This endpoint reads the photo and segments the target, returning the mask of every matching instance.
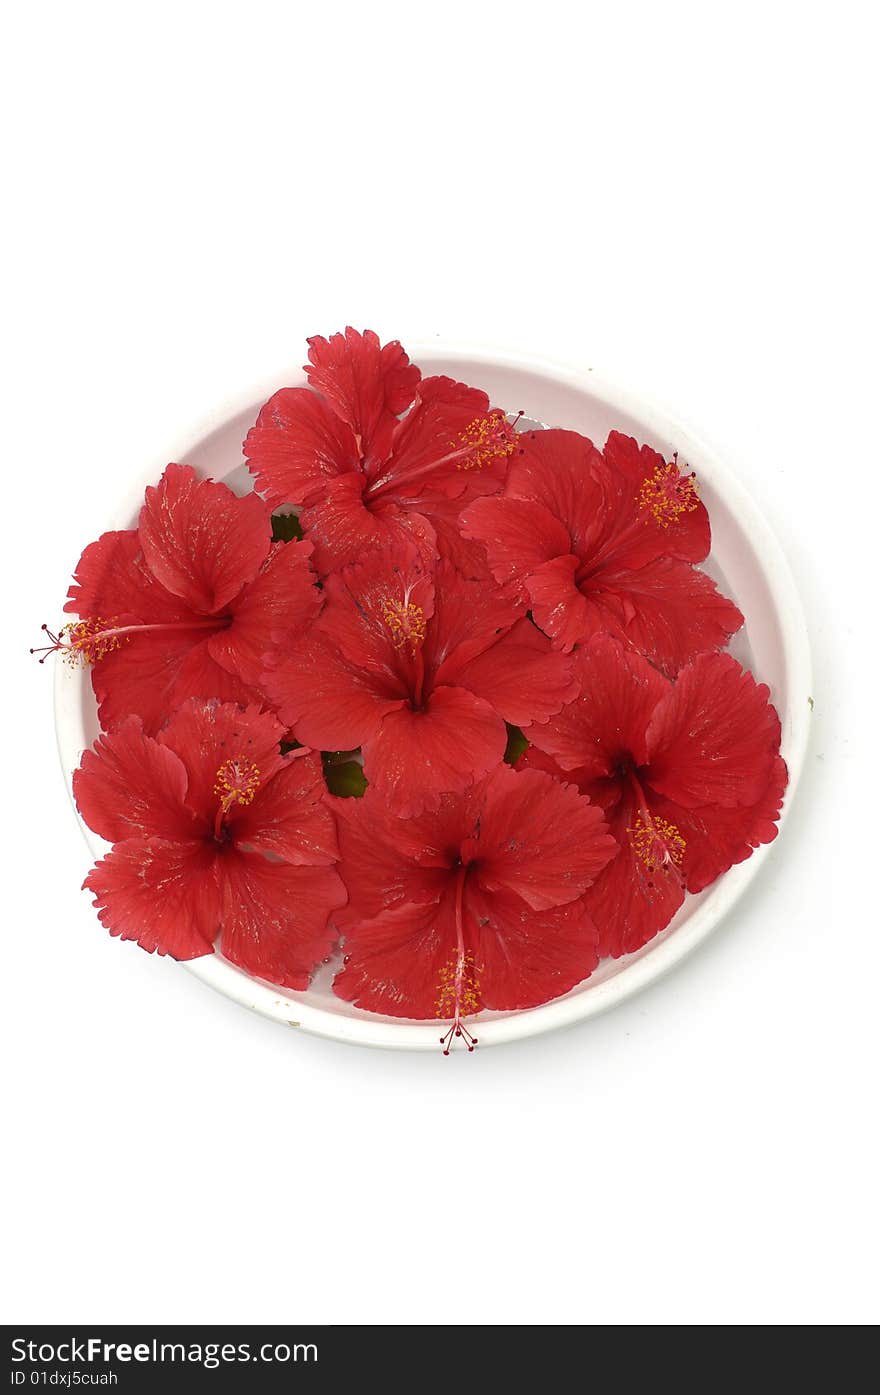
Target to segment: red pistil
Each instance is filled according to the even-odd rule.
[[[699,490],[694,471],[684,475],[679,471],[676,452],[671,462],[662,462],[642,481],[637,500],[637,514],[621,532],[612,535],[604,544],[581,563],[574,576],[574,583],[579,589],[611,558],[630,543],[637,539],[646,525],[653,523],[665,530],[678,521],[682,515],[695,510],[699,503]]]
[[[402,601],[386,597],[382,602],[383,619],[389,630],[393,647],[400,652],[408,645],[415,670],[412,704],[417,708],[422,704],[425,673],[422,645],[425,638],[427,623],[422,607],[408,600],[408,592]]]
[[[424,681],[425,675],[424,660],[421,648],[417,648],[414,658],[415,668],[415,673],[412,702],[415,709],[421,708],[423,699]]]
[[[463,894],[468,867],[462,865],[457,872],[455,896],[455,915],[457,942],[456,951],[451,961],[441,970],[438,999],[436,1009],[438,1017],[447,1017],[452,1008],[452,1022],[446,1033],[440,1039],[444,1055],[449,1056],[454,1039],[460,1038],[471,1053],[479,1041],[463,1024],[463,1016],[477,1014],[480,1009],[480,985],[472,953],[465,950],[463,923]]]
[[[637,812],[633,825],[627,830],[634,852],[651,876],[658,873],[665,875],[673,874],[680,879],[680,868],[687,843],[675,825],[660,816],[653,815],[649,809],[640,783],[634,771],[629,771],[629,780],[636,798]]]
[[[682,475],[678,467],[677,451],[670,462],[661,462],[651,475],[646,477],[641,486],[638,499],[640,512],[651,518],[663,529],[667,529],[685,513],[696,509],[699,501],[695,473]]]
[[[51,653],[59,652],[73,667],[78,664],[93,665],[128,641],[134,633],[185,631],[205,629],[218,630],[228,625],[226,616],[205,619],[171,623],[115,625],[112,621],[95,618],[89,618],[66,624],[55,635],[45,623],[41,627],[51,643],[31,649],[30,654],[41,654],[40,663],[44,663]]]
[[[245,806],[252,802],[260,783],[260,771],[253,763],[242,756],[228,759],[219,767],[213,791],[219,798],[220,802],[215,815],[214,828],[214,836],[217,841],[222,841],[223,820],[233,805],[238,804]]]
[[[513,423],[508,422],[505,413],[500,409],[492,409],[489,413],[473,420],[450,446],[446,454],[439,458],[426,463],[417,470],[406,471],[402,477],[407,487],[414,481],[434,473],[442,467],[453,464],[457,470],[481,469],[495,459],[510,456],[515,451],[517,438],[516,425],[523,415],[522,410],[517,414]],[[365,497],[373,501],[395,487],[399,478],[392,468],[391,472],[372,482],[365,491]]]

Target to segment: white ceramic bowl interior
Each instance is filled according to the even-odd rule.
[[[591,371],[568,368],[516,354],[434,345],[409,348],[424,374],[447,374],[485,389],[494,404],[553,426],[576,429],[602,445],[610,429],[618,429],[670,456],[674,451],[695,470],[712,522],[713,547],[706,568],[747,616],[744,630],[736,636],[730,652],[768,685],[782,720],[782,749],[790,777],[783,818],[789,809],[805,754],[809,721],[810,671],[809,648],[801,606],[781,548],[749,496],[707,448],[660,410],[596,378]],[[603,962],[590,978],[560,999],[529,1011],[481,1014],[475,1028],[482,1047],[532,1035],[588,1018],[616,1004],[665,973],[716,928],[761,867],[773,844],[761,848],[698,896],[689,896],[669,927],[640,951],[620,960]],[[438,1050],[438,1024],[379,1017],[357,1009],[333,996],[331,983],[336,961],[322,968],[306,993],[290,993],[248,976],[216,954],[185,964],[190,972],[232,999],[283,1024],[347,1042],[400,1049]],[[184,462],[244,493],[251,485],[240,446],[262,403],[280,386],[305,383],[304,373],[282,371],[277,378],[184,436],[166,459]],[[59,750],[67,786],[84,750],[99,732],[89,674],[60,663],[55,666],[55,708]],[[155,482],[167,460],[151,462],[112,518],[97,521],[105,527],[134,526],[147,484]],[[96,858],[106,853],[107,845],[80,821],[83,833]]]

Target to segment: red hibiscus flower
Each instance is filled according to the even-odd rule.
[[[261,700],[256,688],[266,653],[281,635],[297,631],[316,614],[321,601],[309,563],[310,543],[272,543],[270,514],[264,502],[254,494],[239,499],[225,484],[198,480],[192,467],[171,464],[156,487],[147,488],[137,529],[106,533],[86,548],[78,565],[65,609],[80,616],[47,647],[92,665],[92,680],[103,728],[110,729],[132,713],[140,717],[147,731],[154,734],[183,701],[194,695],[245,704]]]
[[[112,934],[183,961],[211,953],[219,930],[222,955],[243,970],[290,989],[304,989],[316,964],[328,954],[336,935],[327,918],[346,901],[344,887],[332,865],[338,856],[335,822],[326,802],[320,757],[316,754],[283,757],[278,746],[284,730],[271,714],[192,699],[179,708],[157,739],[146,735],[138,718],[130,718],[85,753],[74,777],[74,795],[85,822],[115,847],[91,872],[83,886],[93,892],[99,917]]]
[[[363,749],[364,771],[371,785],[404,817],[437,807],[443,792],[462,790],[502,760],[507,740],[506,723],[542,722],[576,692],[569,658],[554,650],[508,592],[465,578],[446,559],[429,568],[413,547],[396,553],[383,551],[326,578],[324,608],[315,626],[263,677],[263,686],[282,719],[303,744],[322,749]]]
[[[478,569],[482,549],[463,543],[456,525],[460,509],[476,496],[498,491],[519,437],[500,410],[491,408],[485,393],[442,376],[422,379],[397,341],[382,346],[374,332],[359,333],[348,327],[344,335],[310,338],[307,372],[311,388],[283,388],[266,403],[243,446],[259,488],[273,507],[283,504],[302,505],[302,528],[315,545],[315,564],[322,574],[361,559],[366,549],[414,542],[428,559],[442,553]]]
[[[587,894],[585,902],[599,929],[602,953],[616,957],[639,948],[668,924],[687,892],[698,892],[761,844],[772,841],[787,780],[786,765],[779,755],[780,723],[765,686],[760,685],[728,655],[701,655],[686,665],[673,684],[639,656],[609,637],[599,637],[575,655],[581,695],[545,724],[526,729],[531,746],[520,764],[551,772],[575,785],[603,809],[620,850]]]
[[[672,675],[696,653],[720,649],[744,621],[737,607],[719,593],[711,578],[691,564],[705,559],[710,545],[709,521],[692,477],[635,440],[612,432],[602,455],[588,439],[572,431],[549,430],[521,435],[522,450],[512,461],[503,496],[476,500],[461,515],[464,536],[484,543],[496,579],[521,585],[538,625],[565,651],[599,633],[615,635]]]
[[[362,1008],[394,1016],[452,1020],[442,1041],[447,1052],[454,1036],[461,1036],[470,1050],[475,1040],[461,1021],[485,1008],[510,1010],[532,1007],[564,993],[588,976],[597,963],[597,935],[582,898],[615,849],[599,810],[567,786],[538,771],[515,772],[503,764],[466,792],[442,797],[437,811],[402,821],[372,787],[362,800],[337,800],[342,875],[350,901],[339,921],[346,931],[344,966],[333,984],[338,995]]]

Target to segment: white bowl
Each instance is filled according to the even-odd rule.
[[[713,544],[707,569],[742,609],[747,622],[730,649],[768,685],[782,721],[782,750],[790,776],[783,815],[789,809],[804,759],[809,725],[810,655],[803,614],[788,566],[775,538],[743,487],[699,440],[660,410],[584,371],[512,353],[434,344],[407,348],[425,375],[444,373],[485,389],[494,404],[557,427],[577,429],[601,445],[614,427],[670,456],[674,450],[695,470],[711,517]],[[603,962],[590,978],[560,999],[530,1010],[480,1015],[475,1028],[482,1048],[571,1024],[612,1007],[668,971],[715,929],[761,868],[773,844],[760,848],[698,896],[689,896],[670,926],[636,954]],[[438,1050],[439,1024],[386,1018],[364,1012],[333,996],[331,982],[335,965],[323,967],[306,993],[291,993],[246,975],[216,954],[184,964],[187,970],[232,999],[283,1024],[347,1042],[400,1049]],[[262,403],[280,386],[305,383],[304,374],[282,369],[275,380],[250,393],[240,404],[227,405],[169,450],[167,459],[185,462],[245,493],[251,482],[242,460],[241,444]],[[67,786],[83,752],[99,733],[89,674],[58,663],[55,668],[55,710],[59,750]],[[96,521],[95,536],[105,527],[130,527],[135,523],[146,485],[156,481],[167,460],[153,462],[132,486],[115,519]],[[94,857],[103,856],[108,845],[79,821]]]

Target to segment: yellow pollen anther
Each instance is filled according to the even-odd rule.
[[[426,621],[422,607],[415,604],[386,597],[382,602],[383,618],[390,631],[393,647],[399,650],[409,643],[413,655],[424,640],[426,632]]]
[[[460,1018],[477,1014],[481,1009],[481,985],[478,975],[482,970],[476,967],[473,952],[462,953],[456,952],[439,973],[438,996],[435,1007],[437,1019]]]
[[[633,826],[627,830],[635,853],[649,873],[663,872],[668,874],[671,870],[680,868],[687,843],[675,825],[661,817],[647,816],[639,812]]]
[[[694,473],[682,475],[679,471],[676,454],[671,462],[663,462],[655,468],[654,472],[643,481],[639,492],[638,503],[640,510],[651,517],[662,528],[668,528],[685,513],[693,511],[698,507],[699,495],[696,479]]]
[[[73,667],[93,665],[121,646],[122,639],[112,633],[113,622],[102,618],[88,618],[67,624],[60,629],[58,635],[58,649],[63,655],[64,661]]]
[[[246,806],[252,802],[260,783],[260,771],[253,763],[241,757],[227,759],[218,769],[213,792],[219,797],[224,814],[236,803]]]
[[[465,454],[457,461],[456,468],[465,471],[481,468],[495,459],[510,456],[516,448],[517,433],[500,409],[493,409],[486,416],[475,418],[459,436],[459,449],[464,446]]]

